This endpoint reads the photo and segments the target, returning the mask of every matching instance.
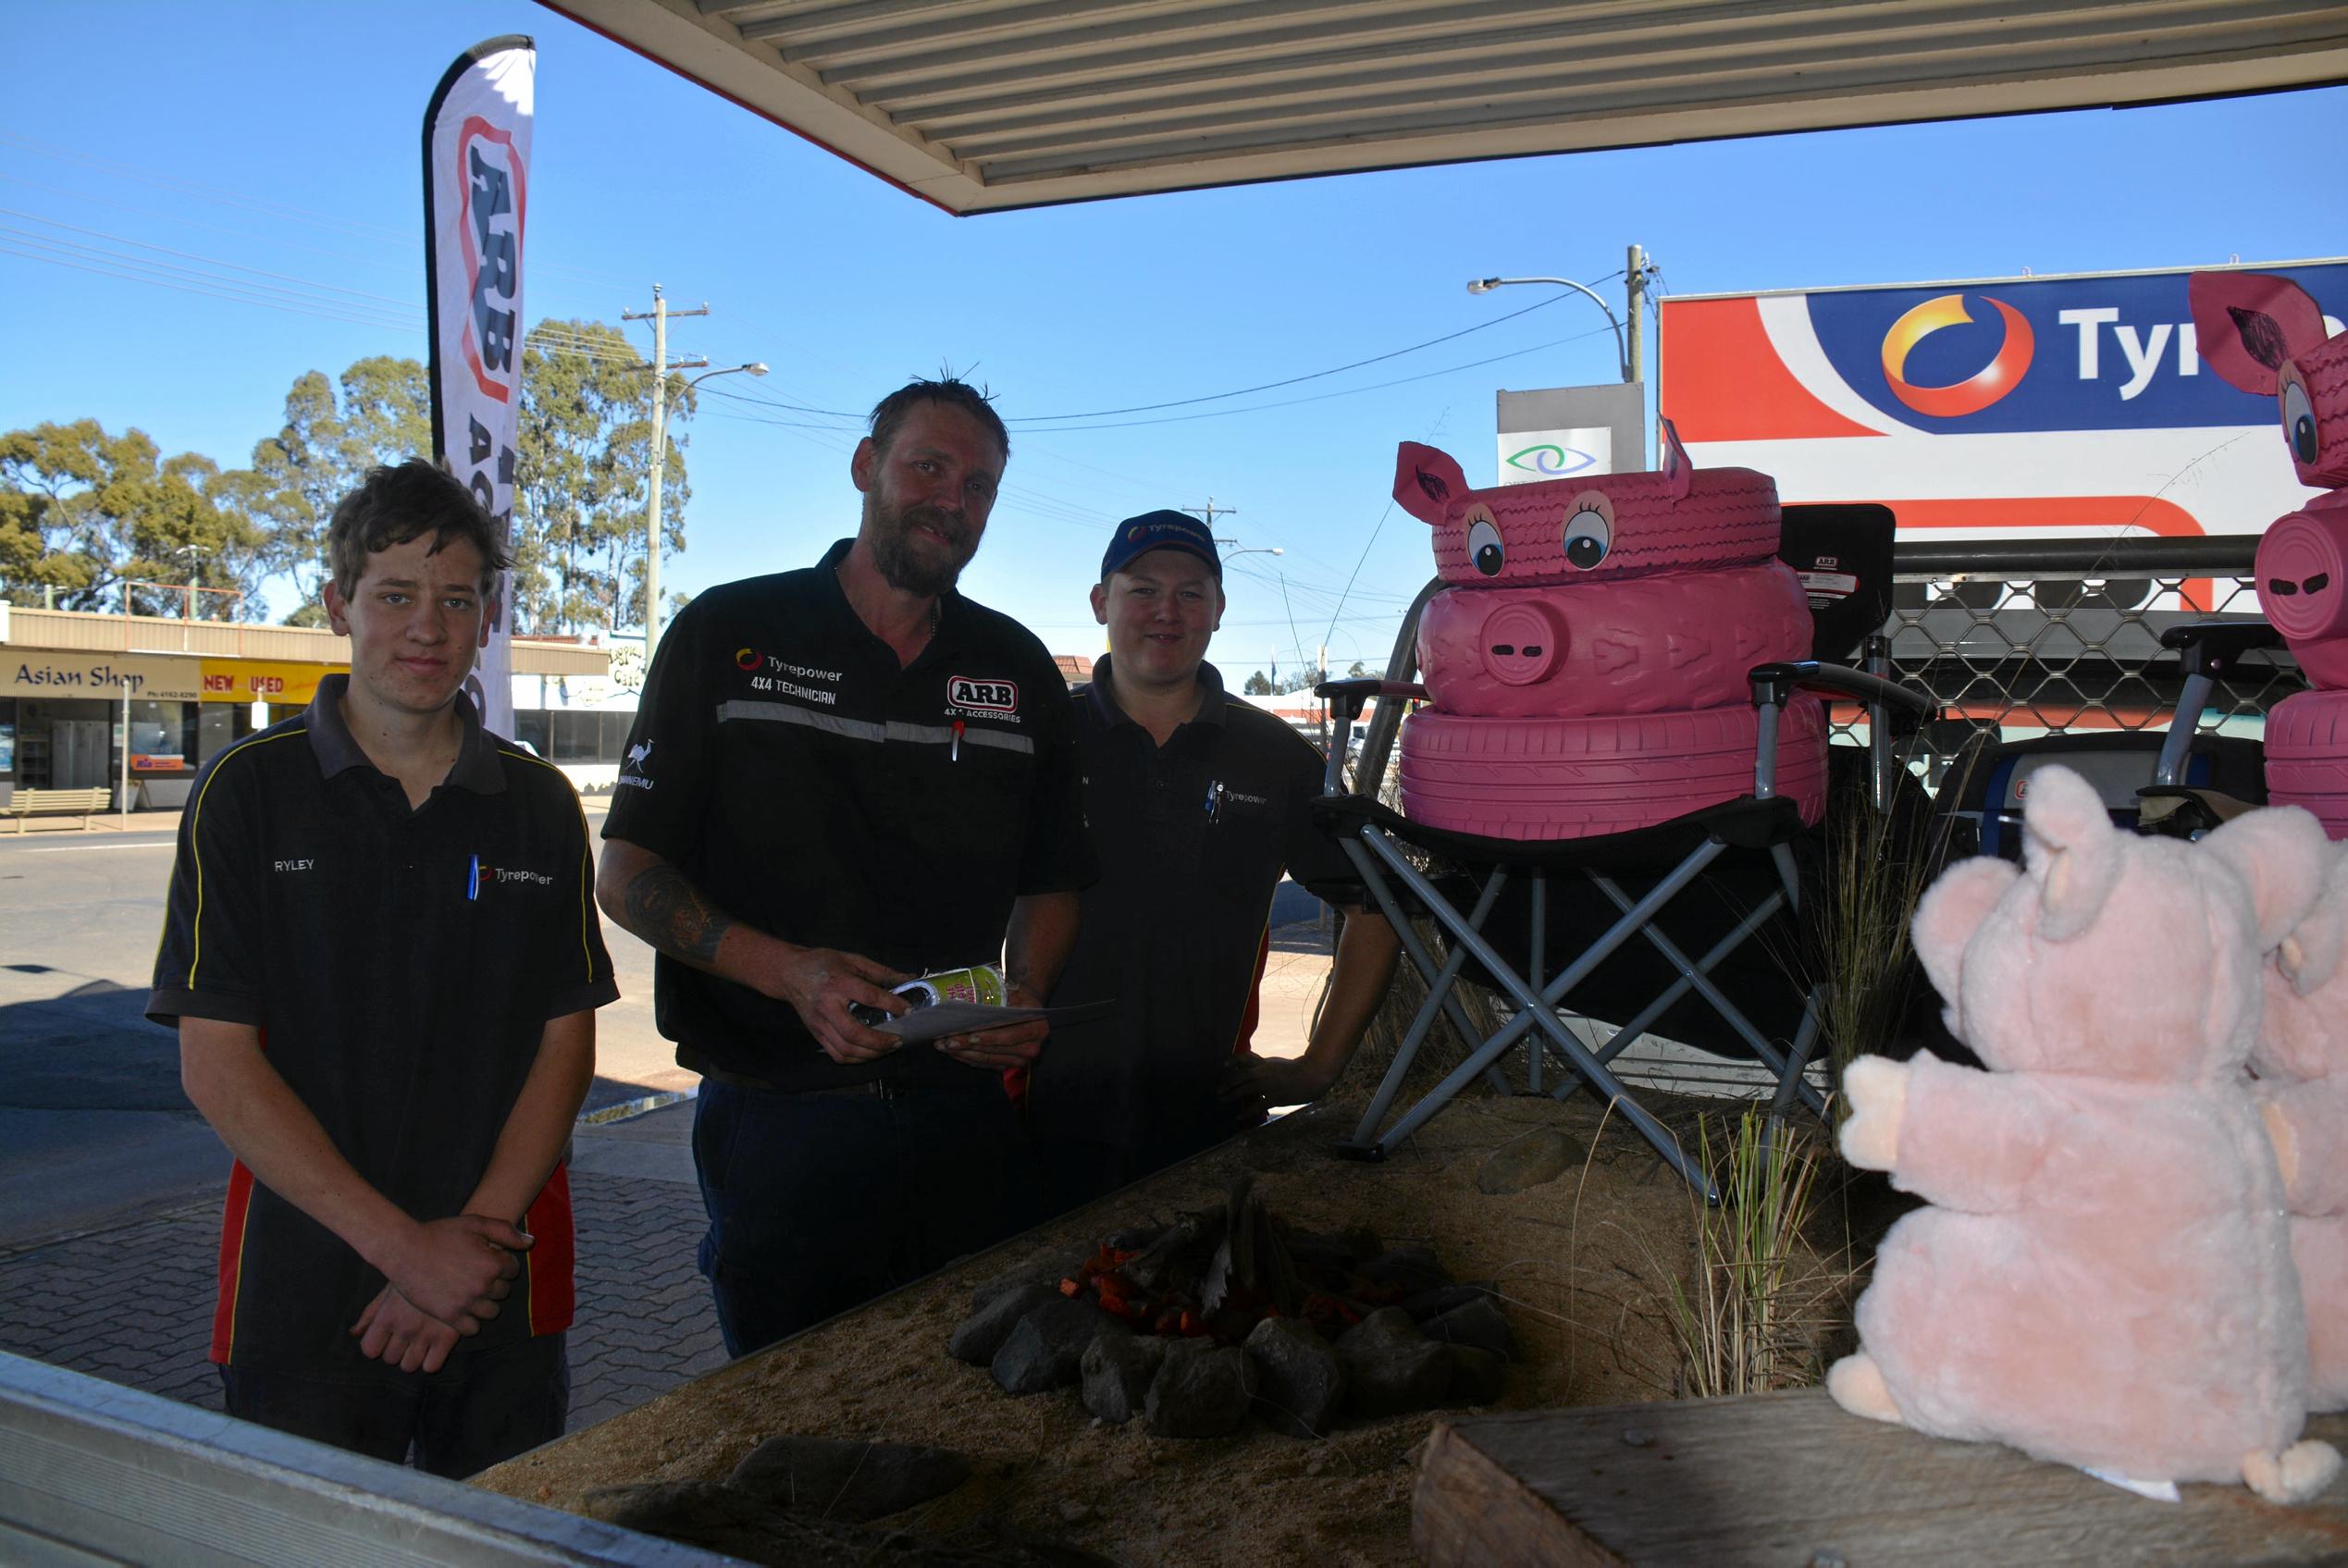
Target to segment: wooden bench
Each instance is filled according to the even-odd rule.
[[[2340,1562],[2348,1552],[2348,1475],[2301,1508],[2267,1504],[2241,1486],[2183,1485],[2181,1502],[2157,1502],[2000,1445],[1947,1441],[1848,1414],[1818,1389],[1727,1399],[1492,1414],[1437,1426],[1421,1464],[1413,1504],[1413,1546],[1430,1568],[1504,1562],[1656,1568],[1667,1564],[1835,1565],[2025,1563],[2163,1564]],[[2348,1415],[2310,1417],[2307,1434],[2348,1447]]]
[[[18,789],[5,806],[0,804],[0,815],[17,819],[17,833],[22,834],[26,821],[32,816],[80,815],[86,828],[93,815],[112,809],[113,796],[111,788],[103,786],[73,789]]]

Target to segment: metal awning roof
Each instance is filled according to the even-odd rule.
[[[956,214],[1177,189],[1478,158],[2252,93],[2348,80],[2348,6],[2307,0],[546,0],[542,2]]]

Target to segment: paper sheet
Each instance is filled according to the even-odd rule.
[[[1074,1024],[1105,1016],[1115,1004],[1106,1002],[1070,1007],[1033,1008],[995,1006],[959,1001],[944,1001],[926,1007],[918,1008],[873,1026],[880,1031],[913,1043],[928,1042],[949,1035],[969,1034],[1039,1019],[1056,1025]]]

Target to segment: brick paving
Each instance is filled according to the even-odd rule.
[[[214,1302],[219,1206],[216,1197],[155,1213],[113,1228],[0,1253],[0,1350],[209,1409],[221,1408],[218,1375],[206,1355]],[[569,1343],[574,1386],[569,1428],[589,1426],[723,1364],[725,1359],[706,1283],[695,1268],[694,1251],[704,1221],[697,1189],[689,1185],[579,1172],[572,1179],[578,1236],[578,1310]]]

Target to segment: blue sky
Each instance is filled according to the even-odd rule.
[[[1444,446],[1479,484],[1492,478],[1494,389],[1612,380],[1613,342],[1589,302],[1561,290],[1464,291],[1472,276],[1563,274],[1619,301],[1625,245],[1643,243],[1675,293],[2281,260],[2348,252],[2348,198],[2332,154],[2348,138],[2348,88],[2184,105],[1836,132],[1356,176],[952,218],[547,10],[513,0],[10,6],[0,17],[12,91],[0,115],[0,275],[13,307],[0,389],[0,428],[86,416],[236,465],[275,427],[290,381],[379,352],[423,357],[418,129],[426,97],[451,58],[482,38],[523,31],[539,45],[525,315],[607,319],[649,306],[653,283],[711,316],[674,326],[671,352],[773,367],[705,388],[824,410],[860,410],[908,376],[947,365],[990,386],[1015,432],[1007,488],[964,588],[1030,623],[1057,651],[1098,650],[1085,598],[1111,521],[1158,506],[1237,507],[1216,532],[1283,554],[1236,558],[1216,661],[1234,675],[1328,645],[1332,664],[1383,661],[1403,606],[1432,570],[1424,527],[1386,504],[1397,439]],[[848,423],[707,395],[690,432],[689,550],[664,569],[681,589],[805,563],[855,524]],[[1171,402],[1308,375],[1472,328],[1454,341],[1278,391],[1153,414],[1020,425],[1020,419]],[[130,281],[111,254],[243,279],[266,303]]]

